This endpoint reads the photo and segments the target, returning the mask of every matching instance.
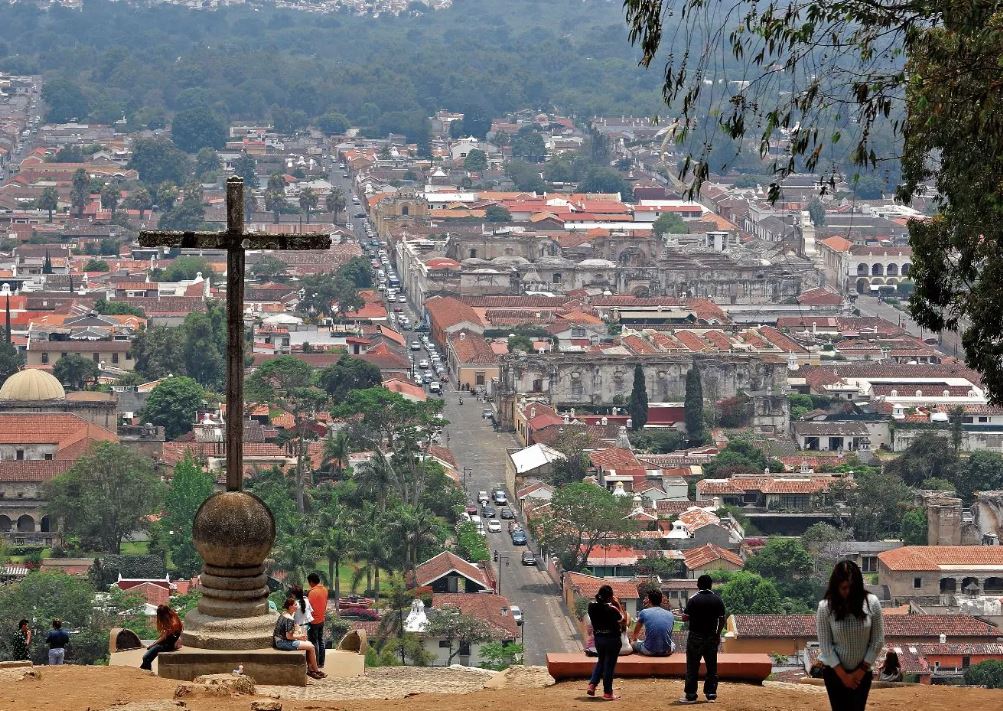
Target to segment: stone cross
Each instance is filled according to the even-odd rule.
[[[321,250],[330,248],[331,239],[328,233],[290,234],[246,233],[244,221],[244,185],[241,177],[229,177],[226,183],[226,200],[227,230],[220,232],[183,231],[142,231],[138,239],[143,247],[163,246],[177,248],[225,249],[227,253],[227,280],[226,297],[228,337],[226,399],[227,408],[226,427],[226,459],[227,491],[240,491],[242,487],[244,336],[243,310],[245,251],[249,249],[262,250]]]

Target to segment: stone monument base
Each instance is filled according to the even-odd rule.
[[[242,650],[214,650],[190,648],[184,648],[178,651],[158,655],[158,673],[159,677],[192,682],[196,677],[212,674],[229,674],[242,665],[244,674],[254,679],[257,684],[274,685],[306,686],[307,682],[305,653],[298,651],[287,652],[269,648]]]
[[[277,613],[268,613],[251,617],[225,618],[206,614],[198,610],[193,610],[186,615],[181,640],[183,646],[207,650],[259,650],[271,647],[277,617]]]

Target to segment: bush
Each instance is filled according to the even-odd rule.
[[[988,660],[972,666],[965,670],[964,675],[965,684],[972,686],[982,686],[993,689],[999,689],[1003,688],[1003,661],[995,660]]]

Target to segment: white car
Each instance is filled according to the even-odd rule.
[[[441,386],[438,381],[434,381],[429,384],[429,392],[437,394],[441,393]]]
[[[423,369],[428,369],[429,367],[429,361],[424,359],[419,362],[419,367]]]
[[[520,607],[513,605],[509,607],[513,620],[519,625],[523,622],[523,614]]]
[[[421,349],[421,344],[417,341],[412,341],[410,345],[411,352],[412,351],[420,351]]]
[[[487,491],[481,489],[478,493],[478,497],[477,499],[479,503],[484,504],[488,503],[490,499]]]
[[[501,533],[501,524],[499,520],[493,518],[487,521],[487,530],[491,533]]]
[[[402,294],[399,294],[397,298],[398,303],[402,303],[402,304],[407,302],[406,296]]]

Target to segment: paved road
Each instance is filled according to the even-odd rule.
[[[507,531],[507,522],[503,522],[502,533],[487,533],[489,549],[499,552],[498,566],[501,594],[523,610],[526,664],[544,664],[546,652],[577,651],[581,648],[556,586],[547,574],[535,567],[521,565],[521,554],[527,547],[513,545]],[[469,497],[475,499],[479,490],[491,491],[504,479],[504,464],[508,449],[517,445],[510,434],[495,432],[489,422],[479,416],[484,405],[468,395],[464,397],[464,404],[460,407],[456,392],[448,392],[446,396],[445,414],[450,423],[447,429],[450,447],[463,470],[469,470],[466,484]]]
[[[939,335],[922,328],[912,320],[908,314],[896,308],[873,297],[861,295],[856,298],[856,306],[863,315],[880,317],[894,324],[899,324],[911,334],[923,338],[935,337]],[[954,332],[946,331],[939,334],[940,344],[936,347],[946,354],[963,358],[964,350],[960,335]]]

